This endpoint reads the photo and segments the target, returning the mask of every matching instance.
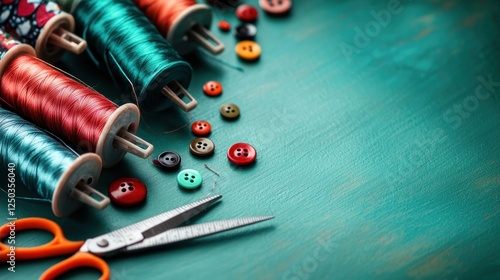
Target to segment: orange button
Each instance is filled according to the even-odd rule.
[[[221,94],[223,89],[222,85],[219,82],[215,81],[208,81],[208,82],[204,84],[203,89],[204,93],[209,96],[217,96]]]
[[[226,32],[230,30],[231,28],[231,26],[229,22],[222,20],[220,22],[219,20],[218,26],[220,30]]]
[[[246,60],[255,60],[260,57],[261,51],[261,47],[255,42],[247,40],[239,42],[236,46],[235,51],[236,53],[241,59]]]
[[[205,136],[209,134],[211,130],[211,126],[208,122],[201,120],[198,121],[196,121],[192,124],[191,129],[194,134],[200,136]]]

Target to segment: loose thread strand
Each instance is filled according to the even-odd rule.
[[[217,175],[217,176],[212,185],[212,188],[210,192],[206,195],[205,196],[205,197],[209,196],[214,192],[217,182],[220,177],[220,174],[216,171],[210,167],[206,164],[204,164],[205,168],[206,168],[212,172]]]

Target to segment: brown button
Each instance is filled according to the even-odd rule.
[[[221,115],[226,118],[230,119],[234,119],[238,117],[240,113],[240,110],[238,106],[234,104],[230,103],[226,103],[222,105],[221,104],[220,111]]]
[[[190,144],[190,150],[194,155],[201,156],[208,156],[212,154],[213,154],[215,147],[214,143],[209,139],[200,137],[193,140]]]

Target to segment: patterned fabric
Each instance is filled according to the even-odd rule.
[[[0,60],[2,59],[11,48],[20,44],[22,44],[11,36],[11,35],[0,29]]]
[[[9,33],[18,37],[21,41],[21,42],[29,44],[34,47],[42,29],[51,18],[63,12],[55,2],[47,0],[0,0],[0,27]]]

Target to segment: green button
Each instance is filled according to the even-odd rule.
[[[178,174],[177,178],[178,184],[182,187],[186,189],[194,189],[199,187],[202,183],[202,176],[198,171],[191,169],[185,169]]]

